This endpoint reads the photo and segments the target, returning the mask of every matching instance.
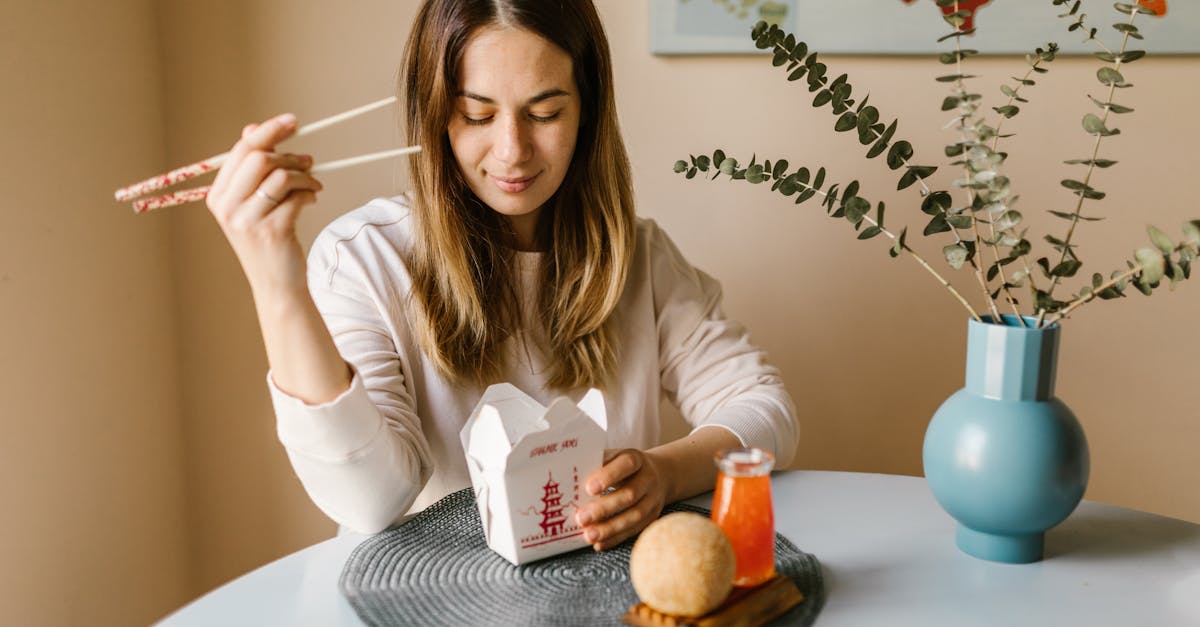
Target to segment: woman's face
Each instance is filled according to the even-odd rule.
[[[517,28],[487,27],[475,33],[466,46],[459,71],[460,81],[448,130],[450,144],[458,164],[471,190],[492,209],[510,218],[522,247],[531,245],[539,211],[559,187],[569,167],[575,147],[580,118],[580,98],[574,82],[572,63],[566,52],[532,32]]]

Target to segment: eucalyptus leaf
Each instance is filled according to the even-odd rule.
[[[1022,214],[1020,212],[1013,210],[1009,210],[1002,214],[993,226],[996,230],[1006,231],[1015,227],[1020,224],[1023,218]]]
[[[847,220],[856,225],[860,223],[871,207],[870,203],[866,200],[860,197],[855,196],[849,198],[844,205],[845,216]]]
[[[824,200],[821,202],[829,209],[833,209],[837,203],[839,197],[838,192],[839,188],[838,184],[833,184],[827,191]]]
[[[934,216],[924,229],[923,234],[924,236],[928,236],[944,232],[948,232],[952,230],[952,228],[944,215],[939,214]]]
[[[854,180],[846,186],[845,190],[842,195],[842,199],[848,199],[857,196],[858,192],[860,188],[860,183],[856,180]]]
[[[1082,265],[1081,261],[1068,259],[1060,263],[1052,269],[1049,273],[1052,276],[1069,278],[1075,275]]]
[[[949,216],[945,219],[951,226],[957,229],[970,229],[974,223],[974,220],[972,216],[964,214]]]
[[[895,241],[893,245],[889,250],[889,255],[893,258],[897,258],[906,246],[905,240],[906,236],[906,228],[901,231],[900,236]]]
[[[1174,245],[1166,234],[1152,225],[1147,225],[1147,231],[1153,244],[1165,255],[1170,255],[1174,249]]]
[[[858,116],[852,111],[846,111],[840,116],[835,125],[835,131],[842,132],[857,128],[858,124]]]
[[[1135,253],[1135,258],[1142,269],[1142,271],[1139,283],[1152,284],[1158,283],[1164,277],[1166,261],[1162,253],[1158,250],[1150,248],[1140,248]]]
[[[858,111],[858,126],[861,128],[868,128],[879,122],[880,116],[878,109],[873,106],[868,106]]]
[[[1104,67],[1097,70],[1097,79],[1103,84],[1107,86],[1123,87],[1132,85],[1125,83],[1124,78],[1120,72],[1112,68]]]
[[[1102,109],[1107,109],[1114,113],[1121,114],[1130,113],[1134,111],[1134,109],[1116,104],[1112,102],[1103,102],[1089,95],[1089,99],[1098,107]]]
[[[1100,159],[1074,159],[1065,161],[1063,163],[1075,165],[1077,164],[1086,165],[1102,168],[1107,168],[1118,163],[1117,161]]]
[[[887,157],[887,165],[893,170],[898,169],[906,164],[909,159],[913,156],[914,152],[911,144],[905,140],[901,140],[892,145]]]
[[[898,125],[898,120],[893,120],[893,122],[888,126],[872,148],[868,152],[866,156],[868,159],[875,158],[887,148],[891,139],[895,132]]]
[[[1101,221],[1105,218],[1097,217],[1090,217],[1057,211],[1051,210],[1048,212],[1057,217],[1070,221],[1076,220],[1077,219],[1083,221]]]
[[[948,192],[942,191],[936,191],[925,197],[921,206],[921,211],[929,215],[938,215],[943,214],[952,206],[952,197]]]
[[[963,246],[959,244],[954,244],[943,247],[943,254],[949,264],[953,269],[958,270],[962,268],[965,264],[967,259],[967,249]]]
[[[1185,222],[1182,228],[1184,233],[1189,241],[1196,246],[1200,246],[1200,221],[1192,221],[1188,222]]]
[[[870,239],[881,234],[883,230],[877,226],[869,226],[860,233],[857,239],[861,240],[865,240]]]
[[[1036,263],[1042,270],[1044,275],[1048,278],[1050,277],[1050,272],[1049,261],[1046,257],[1042,257],[1037,259]]]
[[[1094,114],[1089,113],[1084,116],[1082,122],[1082,126],[1088,133],[1093,134],[1108,135],[1113,133],[1108,129],[1100,118]]]

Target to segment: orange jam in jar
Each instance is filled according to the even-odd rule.
[[[773,455],[760,449],[727,449],[717,454],[716,459],[719,472],[713,500],[712,519],[723,531],[732,545],[736,557],[735,586],[752,587],[769,580],[774,574],[774,520],[770,484],[770,472],[774,463]]]

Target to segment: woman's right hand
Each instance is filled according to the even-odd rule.
[[[316,201],[315,193],[324,187],[308,171],[312,164],[312,156],[274,152],[275,145],[294,134],[296,129],[296,118],[290,114],[284,114],[258,124],[247,125],[220,169],[207,197],[207,204],[234,250],[254,293],[307,291],[305,255],[296,235],[296,222],[301,208]]]

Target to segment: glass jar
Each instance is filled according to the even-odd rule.
[[[712,520],[721,528],[732,545],[736,559],[735,586],[750,587],[761,584],[774,576],[774,520],[770,484],[770,474],[775,460],[770,453],[756,448],[722,450],[715,457],[719,472],[713,499]]]

